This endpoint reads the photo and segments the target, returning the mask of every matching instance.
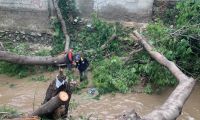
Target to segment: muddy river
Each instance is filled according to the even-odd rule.
[[[101,96],[99,100],[93,99],[92,96],[87,93],[87,89],[83,90],[80,94],[73,94],[72,103],[72,108],[69,114],[74,117],[85,116],[90,116],[90,119],[94,119],[113,120],[117,116],[133,109],[135,109],[139,115],[143,115],[147,113],[160,106],[165,100],[169,95],[174,88],[171,88],[164,91],[158,95],[157,94],[149,95],[141,93],[116,94],[109,94]],[[46,82],[34,81],[31,80],[34,76],[22,79],[17,79],[13,77],[9,77],[4,75],[0,75],[0,105],[7,105],[12,106],[16,108],[20,111],[26,113],[31,112],[35,109],[39,107],[43,99],[47,88],[51,80]],[[200,120],[200,85],[198,82],[194,90],[184,106],[182,114],[177,120]],[[55,76],[55,73],[45,73],[45,76],[52,78]]]

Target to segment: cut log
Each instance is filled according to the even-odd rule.
[[[54,97],[50,100],[35,111],[30,115],[33,116],[41,116],[51,113],[62,105],[66,103],[69,98],[68,94],[66,92],[62,91],[58,94],[58,95]]]

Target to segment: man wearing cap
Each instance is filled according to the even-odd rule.
[[[80,82],[82,82],[86,76],[86,73],[85,72],[89,65],[89,63],[87,59],[82,56],[84,55],[78,54],[77,54],[75,58],[76,62],[76,68],[78,68],[80,76]]]
[[[68,112],[69,103],[71,96],[72,92],[70,86],[70,84],[67,80],[66,82],[66,77],[63,73],[63,69],[61,69],[60,68],[59,73],[56,77],[55,80],[52,81],[52,84],[51,82],[46,92],[46,96],[43,103],[41,104],[44,104],[49,101],[52,97],[56,96],[59,92],[63,91],[67,92],[67,93],[69,97],[69,98],[66,102],[65,107],[65,111],[64,116],[67,116]],[[50,117],[54,117],[52,115],[54,114],[51,114]]]

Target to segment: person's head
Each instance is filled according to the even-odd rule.
[[[59,75],[57,77],[58,80],[61,81],[65,80],[66,78],[66,77],[63,73],[63,69],[61,67],[59,70]]]
[[[75,61],[78,62],[81,58],[80,54],[77,54],[75,57]]]
[[[71,49],[69,49],[70,52],[74,52],[73,51],[72,47]]]

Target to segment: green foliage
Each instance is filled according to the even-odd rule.
[[[19,116],[20,114],[17,110],[9,106],[0,106],[0,114],[1,112],[0,117],[1,120],[9,118],[13,118]]]
[[[177,4],[176,8],[178,9],[179,13],[177,16],[177,22],[176,20],[177,26],[179,26],[191,24],[195,24],[200,23],[200,11],[199,13],[200,9],[200,1],[198,0],[183,0]]]
[[[77,108],[79,104],[74,100],[76,99],[72,99],[71,101],[70,99],[69,110],[71,110],[71,111],[76,109]]]
[[[34,71],[31,66],[26,65],[22,65],[16,64],[5,62],[0,62],[0,74],[6,74],[12,76],[18,75],[17,76],[18,78],[22,78],[27,76],[29,72],[30,71]]]
[[[153,91],[153,88],[160,89],[158,88],[167,86],[176,85],[177,81],[176,80],[170,72],[163,66],[158,63],[154,60],[150,58],[149,54],[145,51],[142,52],[134,56],[134,61],[130,64],[132,64],[131,66],[135,68],[137,70],[136,73],[139,76],[143,76],[147,78],[145,79],[148,79],[147,83],[151,84]]]
[[[22,55],[28,55],[28,51],[29,47],[27,44],[22,44],[24,43],[20,44],[17,46],[11,49],[10,48],[10,52],[17,53],[15,54]]]
[[[127,51],[124,51],[130,48],[129,44],[133,44],[133,42],[134,41],[130,40],[128,33],[129,34],[131,30],[123,28],[121,24],[117,23],[109,23],[97,17],[96,14],[93,14],[92,19],[92,21],[88,22],[87,25],[83,26],[81,30],[77,36],[77,45],[75,48],[78,50],[91,50],[91,49],[95,51],[95,56],[93,52],[89,52],[87,53],[90,57],[92,60],[93,58],[97,61],[102,59],[104,55],[105,57],[108,53],[112,53],[118,56],[119,56],[123,55],[127,53]],[[113,34],[116,34],[117,36],[116,40],[113,40],[112,42],[108,44],[105,50],[102,50],[101,47],[103,45],[110,39]],[[121,40],[120,38],[126,38],[126,41]]]
[[[61,28],[61,23],[57,21],[59,20],[54,19],[52,24],[54,25],[54,35],[53,33],[54,37],[53,35],[52,47],[51,54],[53,55],[57,55],[63,51],[64,50],[64,46],[65,40],[64,39],[64,35]]]
[[[152,94],[153,92],[153,90],[151,84],[146,84],[148,85],[144,88],[144,92],[148,94]]]
[[[35,53],[35,56],[49,56],[51,54],[49,50],[45,49],[42,49],[38,51]]]
[[[178,3],[177,2],[176,10],[178,10],[178,13],[174,13],[176,14],[176,24],[173,26],[169,26],[170,22],[165,23],[167,22],[166,21],[162,22],[161,20],[156,22],[157,23],[152,23],[147,27],[147,31],[145,33],[149,40],[149,43],[153,45],[155,47],[155,51],[161,52],[163,54],[170,60],[171,60],[177,64],[185,73],[191,75],[191,74],[197,77],[199,74],[200,67],[198,67],[200,64],[200,60],[198,56],[199,52],[199,44],[198,39],[200,36],[199,26],[200,20],[199,22],[200,11],[199,13],[200,7],[200,1],[196,0],[184,0]],[[146,86],[145,90],[148,94],[149,88],[153,86],[159,87],[157,86],[162,87],[168,85],[174,85],[177,83],[174,78],[169,71],[168,71],[163,67],[159,65],[154,61],[153,62],[150,58],[146,58],[144,54],[142,55],[138,55],[138,60],[140,56],[140,60],[145,61],[145,64],[139,65],[138,66],[139,72],[143,72],[146,76],[148,76],[152,85],[150,86],[150,84]]]
[[[94,81],[94,85],[97,87],[100,94],[114,91],[118,91],[124,93],[128,92],[130,90],[129,88],[136,84],[137,80],[138,79],[136,73],[135,75],[136,69],[134,68],[129,68],[124,66],[122,61],[117,57],[114,57],[110,59],[106,59],[102,61],[100,61],[94,65],[93,76]]]

